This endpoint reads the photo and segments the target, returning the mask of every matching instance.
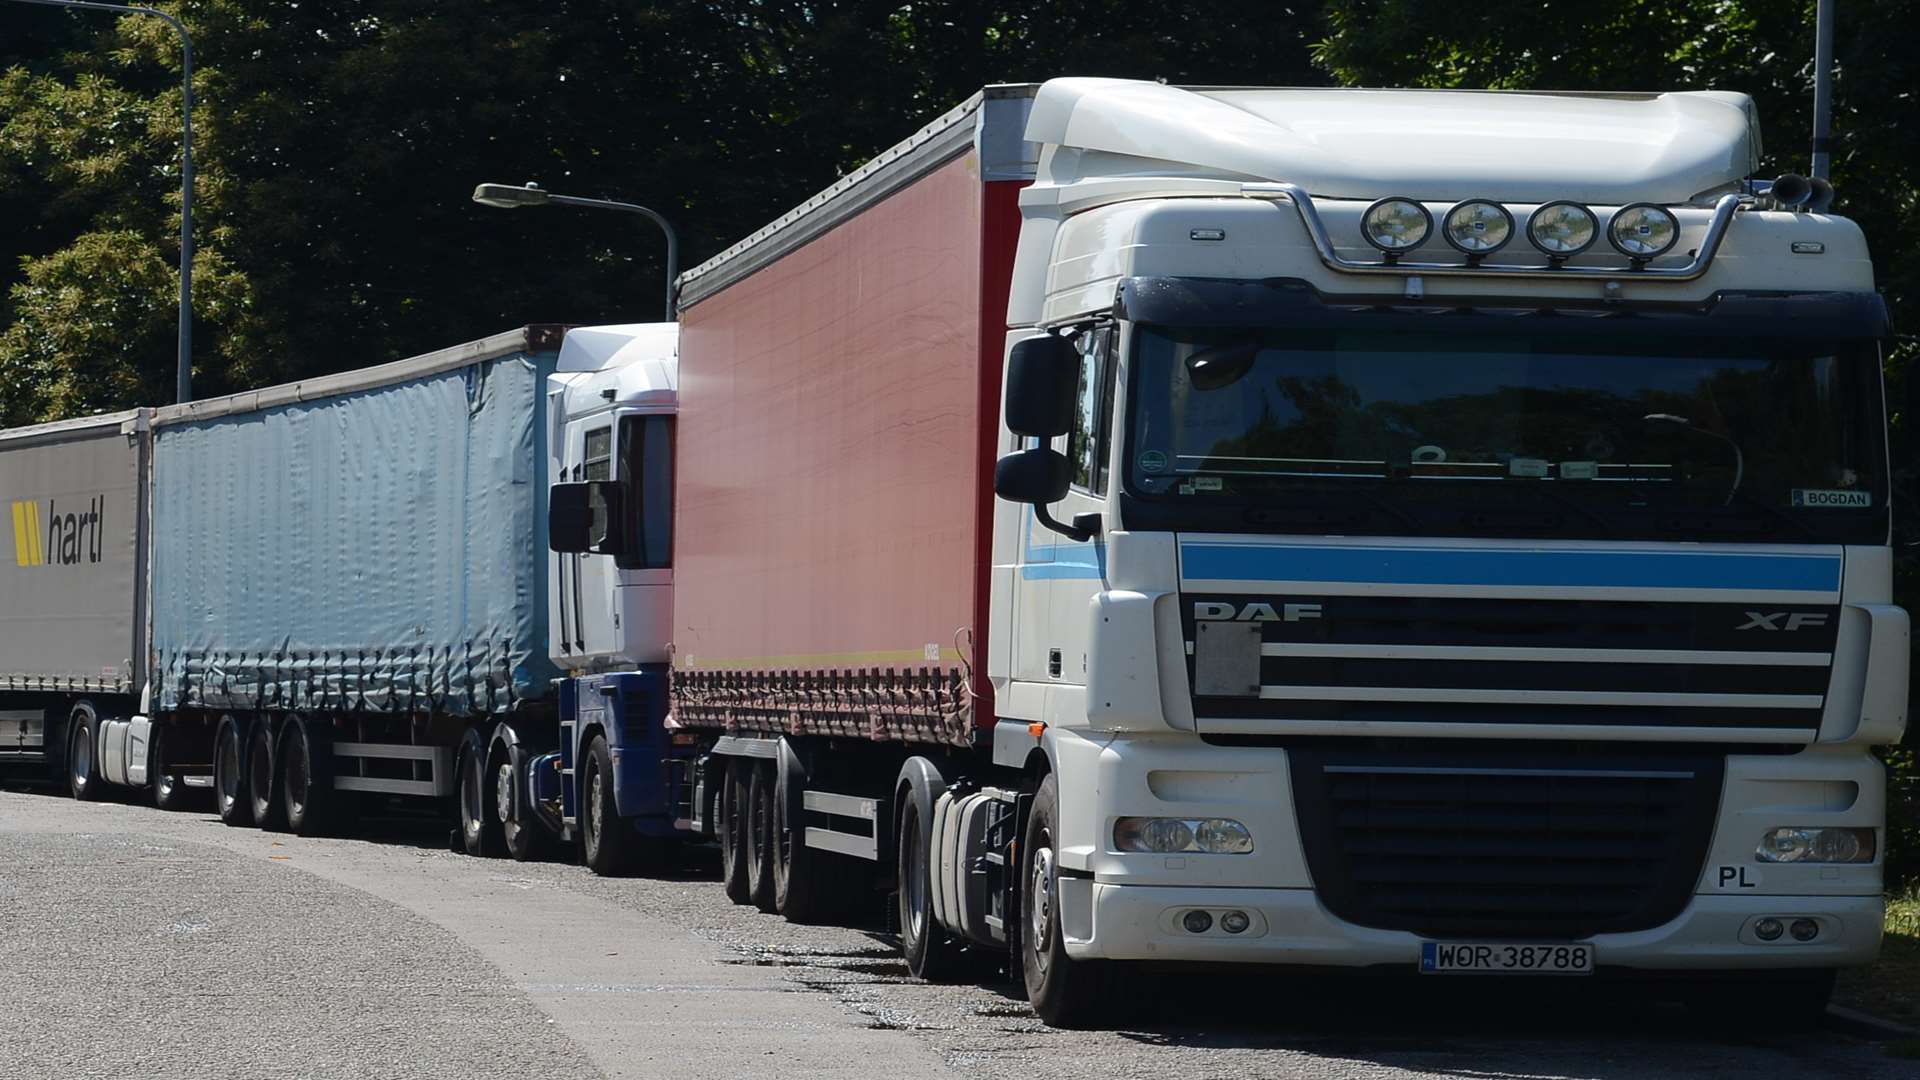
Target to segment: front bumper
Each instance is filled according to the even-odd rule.
[[[1076,876],[1061,879],[1061,901],[1067,953],[1074,958],[1177,962],[1219,962],[1341,967],[1383,966],[1416,969],[1422,938],[1412,933],[1362,927],[1334,918],[1307,889],[1204,888],[1107,884]],[[1595,948],[1596,967],[1653,970],[1766,969],[1852,966],[1873,962],[1880,946],[1885,904],[1880,896],[1737,896],[1695,895],[1680,915],[1663,926],[1644,931],[1597,935],[1585,940]],[[1761,942],[1751,934],[1751,922],[1767,916],[1816,919],[1822,929],[1816,940]],[[1181,916],[1194,909],[1246,911],[1253,923],[1243,934],[1229,935],[1218,926],[1198,935],[1181,927]]]

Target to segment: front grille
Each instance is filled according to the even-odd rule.
[[[1537,751],[1459,750],[1439,754],[1296,750],[1290,753],[1296,808],[1308,863],[1321,901],[1338,917],[1359,925],[1444,937],[1581,939],[1593,934],[1648,929],[1672,920],[1688,901],[1704,860],[1720,795],[1723,765],[1715,754],[1619,758]]]

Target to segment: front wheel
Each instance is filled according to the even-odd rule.
[[[75,800],[94,801],[102,796],[105,783],[100,774],[96,752],[99,720],[91,705],[83,702],[75,707],[69,719],[67,745],[68,779],[70,792]]]
[[[614,778],[610,751],[604,736],[595,734],[584,756],[584,771],[581,777],[580,797],[584,861],[594,873],[604,876],[618,876],[632,873],[642,861],[642,848],[645,841],[618,813],[614,790]]]
[[[1111,995],[1112,971],[1106,962],[1071,959],[1065,952],[1060,903],[1058,852],[1059,798],[1057,780],[1050,773],[1042,782],[1033,802],[1020,858],[1021,882],[1019,963],[1030,1003],[1044,1022],[1054,1027],[1075,1028],[1091,1026],[1101,1020]]]

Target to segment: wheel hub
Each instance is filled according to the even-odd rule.
[[[510,762],[502,762],[496,773],[496,814],[501,823],[510,823],[513,819],[513,770]]]
[[[1049,846],[1035,849],[1032,859],[1032,871],[1029,886],[1029,948],[1043,969],[1049,954],[1057,897],[1057,876],[1054,871],[1054,854]]]

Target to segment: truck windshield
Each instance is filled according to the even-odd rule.
[[[1135,338],[1127,483],[1136,507],[1163,527],[1325,532],[1370,531],[1419,535],[1546,535],[1844,543],[1885,543],[1885,493],[1877,351],[1870,342],[1824,345],[1804,341],[1562,336],[1539,332],[1499,336],[1395,332],[1188,330],[1142,327]]]

